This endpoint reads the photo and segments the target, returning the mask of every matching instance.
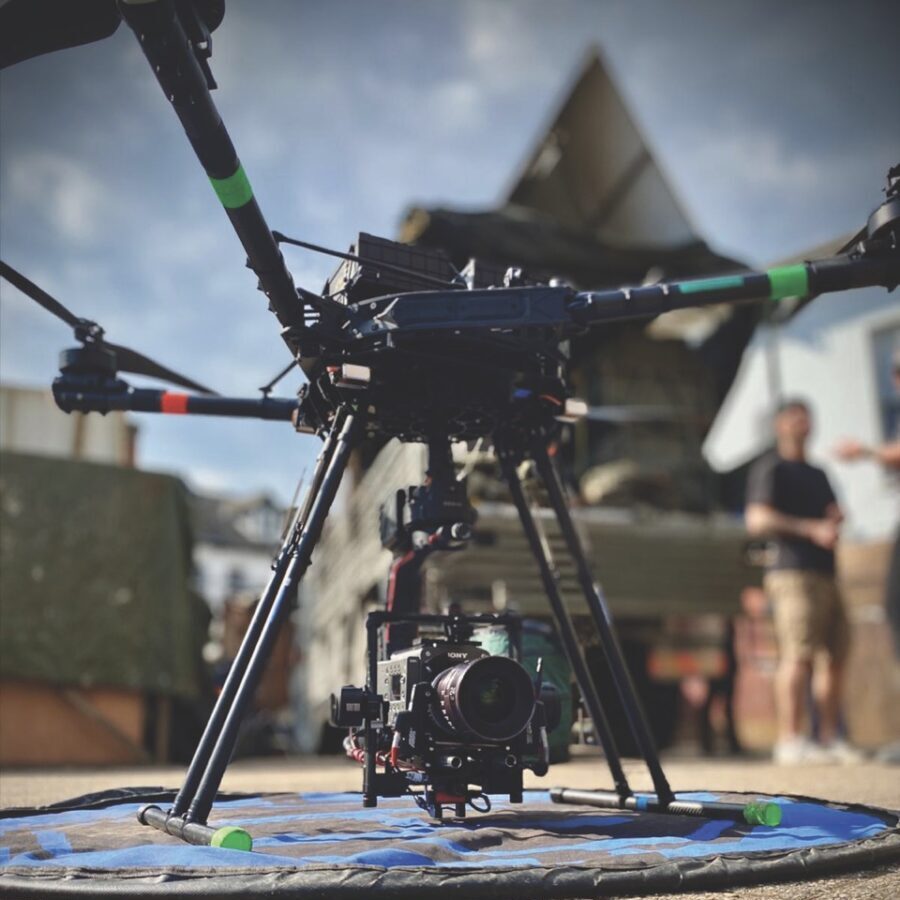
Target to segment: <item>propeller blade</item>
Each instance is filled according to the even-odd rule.
[[[0,275],[12,284],[20,291],[40,305],[49,312],[73,328],[79,326],[82,320],[68,309],[61,303],[27,278],[4,262],[0,261]]]
[[[77,339],[84,341],[84,336],[79,333],[83,330],[91,337],[93,345],[106,347],[115,353],[117,370],[151,377],[207,395],[216,395],[214,391],[180,374],[129,348],[103,340],[103,330],[95,323],[79,317],[32,281],[4,262],[0,261],[0,275],[31,299],[75,330]]]
[[[696,414],[689,410],[659,405],[608,405],[606,406],[590,406],[585,416],[587,420],[616,424],[643,423],[685,422],[696,418]]]
[[[852,237],[835,252],[835,255],[841,255],[847,252],[859,242],[866,238],[868,235],[868,226],[865,225]]]
[[[129,348],[105,341],[102,344],[116,354],[116,363],[118,371],[142,375],[171,383],[199,393],[216,396],[216,392],[172,370]]]
[[[121,20],[115,0],[6,0],[0,7],[0,68],[46,53],[103,39],[114,33]]]

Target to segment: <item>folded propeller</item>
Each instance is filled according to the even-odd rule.
[[[26,277],[0,260],[0,275],[24,294],[72,328],[76,338],[83,346],[66,350],[61,354],[61,369],[66,372],[114,376],[117,371],[147,376],[203,394],[215,396],[215,392],[134,350],[108,341],[104,338],[104,329],[96,322],[76,315],[64,305]]]

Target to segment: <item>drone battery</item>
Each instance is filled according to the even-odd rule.
[[[394,293],[434,290],[436,286],[430,278],[450,283],[456,274],[447,256],[439,250],[426,249],[393,241],[361,232],[355,244],[350,248],[350,252],[362,258],[363,262],[344,260],[325,284],[325,293],[344,303],[353,304],[372,298]],[[410,275],[383,268],[379,264],[401,267],[410,271]],[[416,272],[420,273],[429,280],[416,278]]]
[[[588,406],[585,401],[577,398],[567,398],[564,402],[563,407],[559,414],[555,417],[558,421],[566,423],[575,423],[586,416],[588,412]]]
[[[371,380],[371,370],[368,366],[346,363],[340,366],[329,367],[328,372],[334,385],[354,390],[361,390],[367,388]]]

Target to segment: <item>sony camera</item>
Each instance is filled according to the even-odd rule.
[[[522,777],[526,768],[542,776],[548,769],[548,732],[560,721],[560,699],[552,685],[542,683],[540,660],[533,680],[518,658],[490,655],[473,637],[475,624],[507,628],[514,656],[520,657],[520,621],[513,615],[403,615],[377,611],[368,616],[369,685],[365,688],[347,686],[331,699],[333,724],[351,729],[344,745],[349,756],[364,764],[364,805],[375,806],[379,796],[390,797],[411,793],[421,807],[439,820],[448,806],[456,817],[464,817],[467,805],[479,812],[490,808],[489,795],[507,795],[512,803],[522,802]],[[441,637],[420,637],[414,645],[377,659],[379,646],[384,647],[382,628],[391,624],[440,627]]]

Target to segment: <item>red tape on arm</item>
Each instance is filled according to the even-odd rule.
[[[168,414],[186,414],[188,411],[188,405],[189,395],[185,394],[170,392],[164,392],[161,397],[160,412]]]

